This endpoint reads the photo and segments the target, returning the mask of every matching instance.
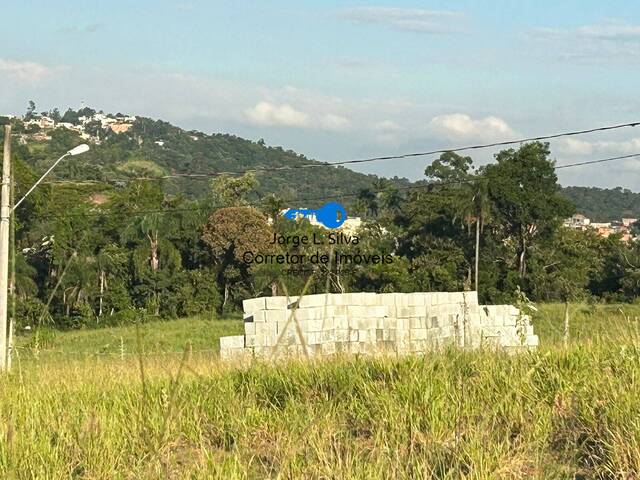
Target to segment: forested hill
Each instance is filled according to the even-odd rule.
[[[627,189],[618,188],[610,189],[606,189],[594,187],[579,187],[571,186],[562,188],[562,193],[572,201],[576,206],[576,211],[585,215],[594,221],[602,222],[614,220],[617,220],[623,217],[634,218],[640,218],[640,193],[635,193]]]
[[[167,193],[180,194],[190,198],[200,198],[210,190],[211,174],[222,172],[241,172],[253,169],[266,169],[255,174],[259,183],[257,196],[275,192],[283,199],[296,200],[314,199],[343,194],[357,194],[360,190],[373,188],[378,177],[355,172],[344,167],[326,168],[303,168],[317,162],[295,152],[276,146],[268,146],[262,141],[255,142],[227,134],[207,134],[196,131],[186,131],[163,121],[140,117],[127,117],[120,114],[112,115],[96,114],[94,110],[66,113],[51,127],[38,125],[42,118],[51,116],[34,115],[31,122],[13,121],[14,133],[22,137],[18,155],[36,172],[45,170],[58,156],[79,143],[86,142],[91,144],[91,151],[80,156],[68,158],[56,168],[52,180],[95,180],[118,186],[118,180],[136,177],[161,177],[179,174],[205,174],[201,177],[162,179],[163,188]],[[399,186],[411,184],[407,179],[396,178],[392,181]],[[87,117],[98,119],[87,121]]]
[[[347,194],[347,202],[365,189],[374,190],[381,185],[379,177],[356,172],[347,168],[303,168],[317,162],[293,151],[276,146],[268,146],[262,141],[255,142],[227,134],[207,134],[197,131],[186,131],[167,122],[143,117],[132,117],[120,114],[104,114],[88,108],[77,111],[69,109],[62,115],[55,110],[38,114],[28,111],[24,120],[12,119],[14,131],[20,138],[20,145],[16,154],[31,167],[33,172],[45,171],[58,156],[79,143],[87,141],[93,145],[89,153],[67,159],[58,166],[51,176],[50,180],[93,180],[112,185],[133,177],[156,177],[175,176],[160,181],[166,193],[178,194],[191,198],[201,198],[210,191],[210,174],[222,172],[240,172],[253,169],[266,170],[255,174],[259,183],[256,200],[269,193],[275,193],[284,200],[305,203],[305,199],[320,199]],[[576,210],[596,221],[605,221],[628,217],[640,217],[640,194],[619,188],[571,187],[564,187],[562,193],[576,204]],[[408,180],[396,177],[390,181],[400,187],[411,185]],[[176,174],[204,174],[200,177],[175,177]],[[9,121],[0,117],[0,124]]]

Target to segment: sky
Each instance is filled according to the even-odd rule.
[[[329,162],[500,141],[640,120],[640,2],[587,0],[388,1],[384,2],[291,1],[113,0],[107,2],[26,0],[4,4],[0,19],[0,114],[23,114],[30,99],[36,102],[38,111],[83,107],[161,118],[185,129],[232,134],[297,151],[311,158]],[[640,153],[640,127],[551,141],[552,157],[560,164]],[[640,158],[558,171],[562,185],[623,187],[640,192]],[[367,163],[353,168],[369,173],[420,179],[431,157]],[[471,154],[477,164],[491,162],[496,151],[488,149]]]

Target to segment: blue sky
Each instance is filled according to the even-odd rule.
[[[4,25],[0,33],[0,113],[23,113],[29,99],[35,100],[40,110],[88,105],[100,109],[152,116],[207,132],[227,132],[296,150],[313,158],[329,161],[448,147],[640,120],[640,101],[637,88],[640,63],[640,3],[624,1],[407,1],[358,3],[317,1],[222,2],[190,0],[85,2],[79,1],[14,1],[4,7]],[[552,142],[552,153],[560,163],[640,152],[639,128]],[[564,185],[624,186],[639,192],[640,159],[563,171],[559,177]],[[363,171],[419,179],[429,159],[383,162],[362,166]],[[473,153],[479,164],[490,161],[494,151]]]

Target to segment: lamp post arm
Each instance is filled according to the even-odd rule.
[[[70,155],[68,151],[58,159],[35,183],[25,194],[22,198],[16,202],[11,211],[14,211],[27,197],[44,179],[57,165],[60,162],[66,157]]]

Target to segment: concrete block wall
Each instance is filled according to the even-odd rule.
[[[373,354],[386,352],[395,354],[422,353],[451,345],[470,348],[484,347],[511,350],[534,348],[538,345],[538,338],[534,333],[528,317],[511,305],[478,306],[477,292],[418,292],[381,294],[371,293],[323,294],[294,297],[263,297],[245,300],[243,304],[245,334],[220,338],[221,358],[289,356],[321,356],[342,353]]]

